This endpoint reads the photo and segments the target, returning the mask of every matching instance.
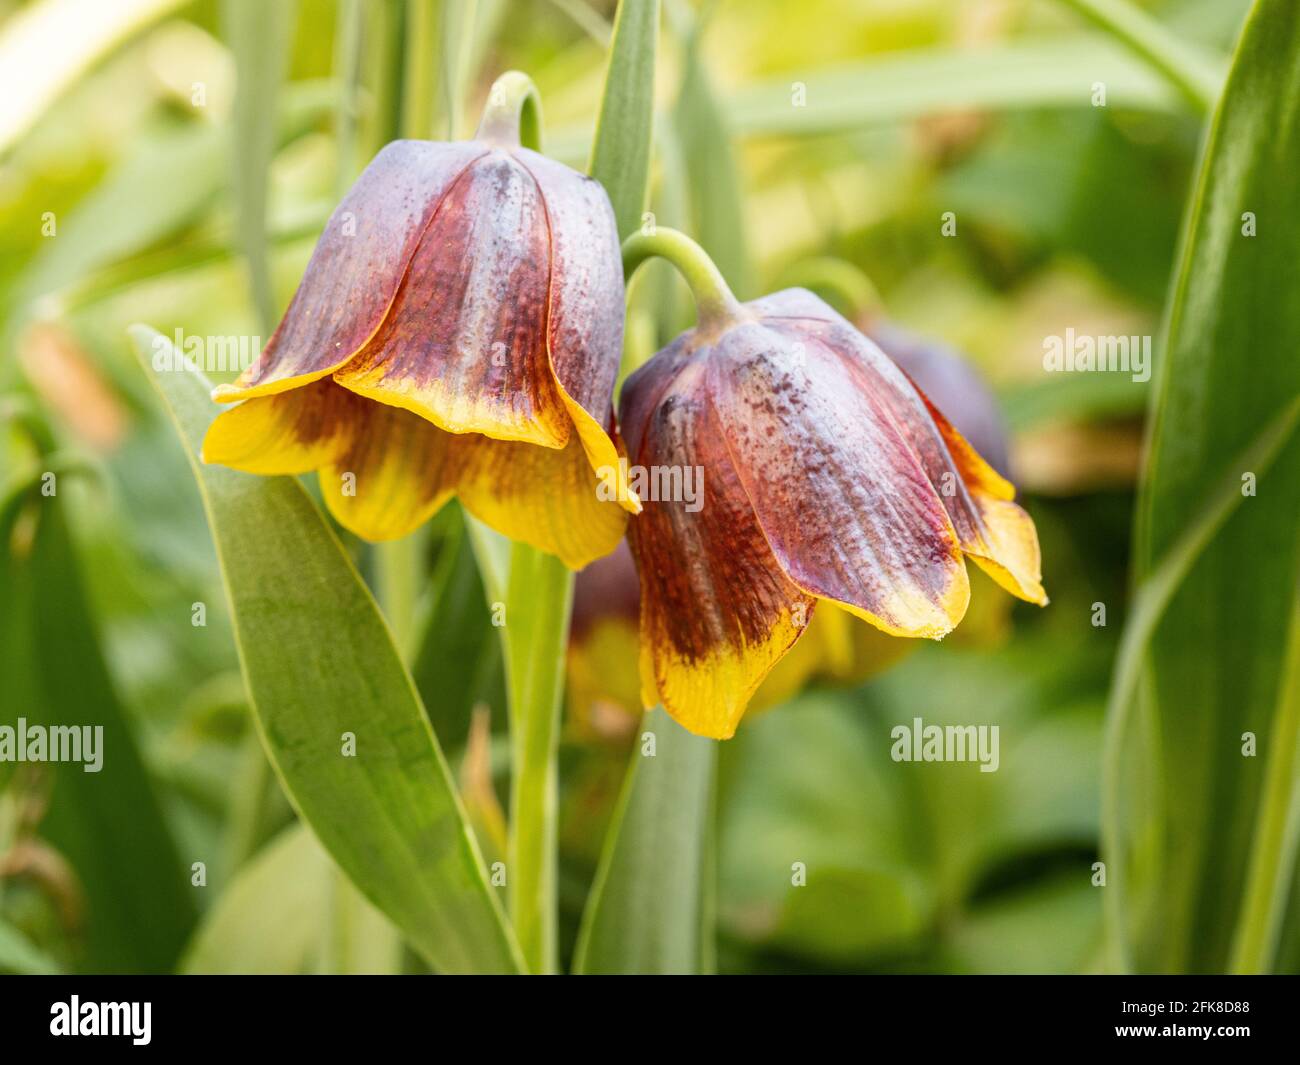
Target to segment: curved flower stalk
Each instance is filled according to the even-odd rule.
[[[641,672],[644,704],[660,702],[688,730],[717,738],[731,737],[758,685],[802,635],[818,602],[829,601],[891,636],[941,639],[961,621],[969,602],[966,555],[1013,595],[1044,604],[1037,537],[1031,519],[1014,501],[1014,488],[977,453],[891,360],[821,300],[804,290],[787,290],[741,305],[701,250],[681,234],[663,230],[630,238],[623,250],[628,274],[649,255],[662,254],[681,268],[696,295],[700,322],[627,379],[619,407],[630,459],[636,469],[702,470],[702,504],[692,509],[672,499],[647,500],[644,512],[628,529],[641,581]]]
[[[624,483],[598,495],[598,469],[619,476],[611,400],[622,345],[623,283],[613,211],[601,184],[520,145],[521,121],[536,134],[536,93],[526,76],[511,72],[495,84],[476,140],[457,143],[393,141],[371,162],[329,220],[288,310],[260,358],[233,384],[214,389],[214,400],[239,404],[216,418],[204,442],[203,459],[263,475],[318,471],[326,505],[341,524],[370,541],[399,538],[420,525],[455,493],[471,513],[509,537],[558,556],[573,569],[612,550],[639,503]]]

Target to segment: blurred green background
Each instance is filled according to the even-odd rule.
[[[814,687],[748,720],[720,750],[717,835],[718,969],[725,971],[1089,972],[1103,968],[1099,846],[1104,713],[1125,604],[1147,388],[1124,375],[1044,374],[1043,337],[1064,333],[1158,335],[1203,119],[1143,65],[1053,0],[728,0],[664,4],[651,208],[657,220],[698,236],[744,299],[783,285],[810,260],[833,256],[866,272],[891,320],[966,353],[994,388],[1010,433],[1012,474],[1040,531],[1049,609],[1000,603],[981,638],[926,646],[857,687]],[[79,20],[76,4],[0,2],[0,487],[5,499],[0,646],[0,724],[40,703],[107,726],[115,753],[101,774],[0,765],[0,971],[341,971],[421,968],[294,822],[251,726],[214,554],[189,469],[126,340],[127,325],[144,321],[168,336],[269,336],[337,199],[379,145],[397,134],[467,137],[492,77],[510,67],[528,71],[544,97],[548,153],[583,167],[595,119],[614,4],[600,0],[483,0],[463,5],[286,1],[252,33],[238,3],[121,0]],[[458,512],[448,511],[418,541],[433,578],[418,604],[414,672],[491,861],[506,791],[500,658]],[[575,709],[562,753],[562,933],[569,952],[635,731]],[[912,720],[1001,725],[1001,770],[981,775],[972,764],[899,764],[888,759],[891,726]],[[656,267],[633,286],[627,345],[643,357],[692,321],[684,289]],[[1248,5],[1242,0],[1171,0],[1145,5],[1179,35],[1226,59]],[[236,100],[237,48],[262,87],[268,142],[249,142]],[[45,470],[59,472],[58,520],[26,514],[21,491]],[[265,230],[240,223],[239,197],[260,196],[254,168],[266,151]],[[428,86],[427,114],[392,104],[411,77]],[[1300,966],[1300,929],[1287,926],[1278,967]],[[635,659],[608,657],[611,687],[635,675]],[[364,575],[376,575],[370,549],[347,539]],[[793,862],[817,870],[805,887],[791,886]],[[955,212],[959,240],[941,237],[943,212]],[[428,16],[438,31],[422,38],[410,20]],[[1089,98],[1096,81],[1108,85],[1106,107]]]

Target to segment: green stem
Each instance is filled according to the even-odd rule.
[[[458,3],[443,3],[442,8],[442,56],[441,117],[446,139],[453,140],[459,136],[466,87],[481,57],[480,34],[485,23],[490,25],[492,15],[481,12],[478,0],[462,0]]]
[[[540,97],[535,85],[528,76],[518,71],[509,71],[500,76],[494,83],[489,94],[475,139],[505,148],[526,147],[540,152],[542,148],[542,122]]]
[[[360,0],[343,0],[338,11],[336,52],[334,67],[340,84],[338,108],[335,115],[335,128],[338,157],[336,180],[336,199],[342,199],[355,179],[358,153],[363,61],[364,14]]]
[[[1190,103],[1203,114],[1211,112],[1218,98],[1222,79],[1200,54],[1154,18],[1127,0],[1062,0],[1082,16],[1109,34],[1153,67]]]
[[[1231,972],[1243,974],[1264,974],[1271,970],[1290,888],[1300,827],[1300,644],[1300,599],[1296,602],[1292,617],[1289,662],[1282,676],[1278,706],[1268,738],[1269,756],[1242,904],[1242,911],[1233,944]]]
[[[652,257],[661,257],[672,263],[683,276],[696,302],[700,331],[706,334],[715,332],[745,315],[745,311],[736,299],[721,273],[700,245],[679,231],[664,226],[635,233],[627,238],[622,247],[624,276],[629,281],[638,267]]]
[[[574,574],[555,557],[518,542],[512,547],[505,617],[505,639],[513,778],[510,803],[510,834],[507,865],[509,909],[526,962],[531,972],[547,974],[558,972],[557,927],[557,863],[558,777],[557,756],[561,703]]]
[[[435,113],[438,90],[436,73],[440,66],[440,45],[438,12],[435,0],[409,0],[405,30],[405,52],[403,98],[401,116],[402,135],[407,138],[428,139],[434,135]]]
[[[407,63],[403,42],[405,38],[405,8],[392,4],[365,3],[364,7],[365,23],[362,33],[364,84],[368,89],[372,103],[360,116],[361,157],[368,160],[386,144],[402,136],[403,93],[409,87],[413,93],[416,87],[408,86],[404,74]]]

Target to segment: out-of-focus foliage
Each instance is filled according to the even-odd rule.
[[[6,875],[30,884],[53,912],[47,914],[68,965],[103,971],[161,970],[171,967],[193,922],[194,911],[175,846],[105,666],[56,486],[79,475],[55,469],[9,496],[0,515],[0,536],[10,549],[0,570],[0,643],[6,707],[17,710],[17,727],[94,726],[96,755],[84,737],[79,745],[87,764],[19,764],[6,794],[10,812],[3,869]],[[44,486],[54,486],[55,495],[42,495]]]

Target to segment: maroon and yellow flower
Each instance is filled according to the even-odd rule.
[[[612,391],[621,353],[624,291],[613,210],[599,183],[523,147],[486,119],[479,140],[456,143],[394,141],[372,161],[330,219],[286,314],[260,358],[233,383],[214,390],[217,402],[241,402],[215,419],[204,442],[203,459],[259,474],[294,474],[318,470],[325,503],[340,523],[370,541],[401,537],[422,523],[455,493],[469,511],[507,536],[552,553],[575,569],[613,549],[639,503],[624,483],[598,497],[599,469],[617,478],[620,468],[613,430]]]
[[[816,606],[824,600],[892,636],[941,638],[962,620],[970,595],[964,559],[968,555],[1000,585],[1024,600],[1045,604],[1036,532],[1028,515],[1014,502],[1014,488],[973,449],[896,365],[831,308],[807,291],[791,289],[742,306],[734,304],[682,336],[629,378],[622,391],[621,419],[633,467],[703,467],[703,504],[692,509],[670,500],[649,501],[628,530],[641,584],[641,672],[644,704],[659,702],[690,731],[723,739],[731,735],[761,681],[802,634]]]

